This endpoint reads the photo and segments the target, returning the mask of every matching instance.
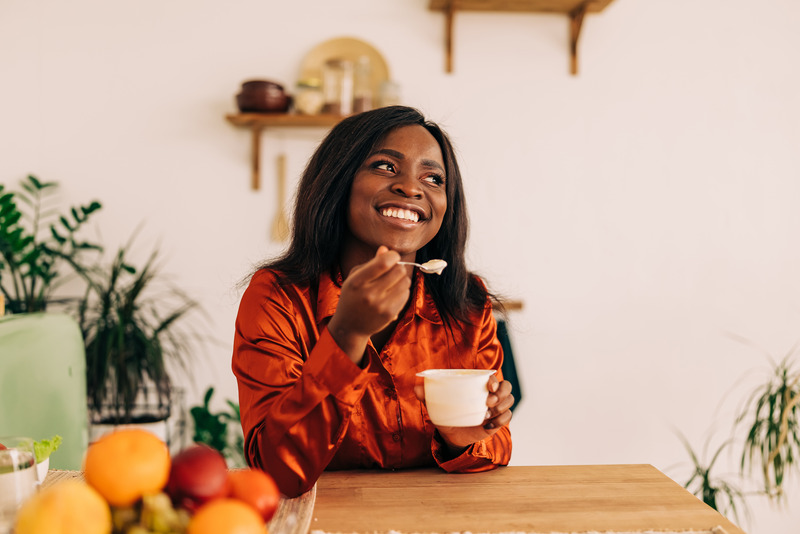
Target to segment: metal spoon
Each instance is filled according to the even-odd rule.
[[[405,262],[401,261],[397,263],[400,264],[417,266],[422,272],[427,273],[434,273],[440,275],[445,267],[447,266],[447,261],[439,259],[434,259],[426,262],[422,264],[411,262]]]

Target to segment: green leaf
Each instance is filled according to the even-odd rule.
[[[71,226],[68,220],[64,216],[60,216],[59,219],[62,225],[67,228],[70,232],[74,232],[76,229]]]
[[[36,462],[39,463],[48,458],[54,452],[58,449],[62,442],[62,438],[60,435],[56,435],[51,438],[34,442],[34,453],[36,458]]]
[[[58,244],[63,244],[67,242],[66,238],[63,237],[59,234],[54,226],[50,226],[51,234],[56,242],[60,243]]]

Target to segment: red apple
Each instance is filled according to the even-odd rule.
[[[214,499],[227,496],[230,489],[227,466],[224,458],[220,452],[206,444],[194,444],[180,452],[172,458],[170,474],[165,490],[172,500],[175,506],[184,508],[193,513],[203,504]]]

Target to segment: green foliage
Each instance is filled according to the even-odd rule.
[[[765,494],[777,499],[783,496],[783,485],[787,472],[797,465],[800,452],[800,374],[792,370],[791,352],[781,362],[774,366],[774,372],[770,381],[755,391],[748,400],[745,409],[737,419],[737,424],[749,419],[749,427],[741,460],[742,471],[757,465],[761,468]]]
[[[44,439],[34,442],[34,452],[37,464],[48,458],[54,452],[59,448],[63,440],[63,438],[59,435],[55,435],[48,439]]]
[[[205,393],[203,405],[191,407],[190,412],[194,421],[194,431],[193,442],[204,443],[214,448],[223,454],[231,467],[244,467],[246,463],[244,457],[244,440],[241,429],[239,405],[229,400],[225,400],[230,411],[213,413],[210,410],[210,401],[214,391],[214,387],[209,387]],[[233,431],[229,434],[229,427],[232,423]]]
[[[84,252],[102,250],[99,245],[77,239],[76,234],[94,212],[102,207],[97,200],[83,206],[70,208],[67,214],[59,214],[51,207],[52,195],[57,188],[56,182],[42,182],[32,175],[21,182],[21,191],[16,193],[8,191],[0,183],[0,289],[5,297],[7,309],[12,313],[45,311],[49,302],[61,302],[52,298],[52,293],[58,286],[63,273],[59,270],[60,264],[66,264],[79,273],[85,269],[81,259]]]
[[[191,353],[192,344],[198,337],[175,326],[198,304],[171,286],[156,292],[151,291],[157,272],[154,263],[157,255],[154,251],[143,268],[137,269],[126,261],[126,246],[119,249],[109,269],[95,268],[86,272],[87,292],[78,307],[78,321],[85,341],[87,362],[87,388],[90,412],[95,422],[122,423],[162,420],[169,416],[171,383],[164,364],[171,358],[186,371],[185,356]],[[155,403],[146,407],[151,411],[140,414],[135,410],[153,399]]]
[[[725,515],[732,514],[738,522],[740,508],[747,512],[743,493],[733,485],[726,481],[712,476],[711,472],[717,460],[724,449],[731,444],[730,440],[721,445],[707,465],[697,456],[685,437],[679,435],[693,463],[694,470],[691,476],[683,486],[690,491],[710,507]]]

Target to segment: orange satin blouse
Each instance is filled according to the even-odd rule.
[[[447,333],[431,296],[425,290],[424,277],[416,274],[411,302],[380,354],[370,342],[364,368],[355,365],[336,344],[326,327],[337,306],[341,282],[323,274],[318,285],[278,287],[274,273],[263,269],[254,275],[242,298],[236,322],[232,367],[238,382],[241,417],[245,440],[245,455],[250,465],[270,472],[284,495],[294,497],[310,489],[324,469],[384,468],[389,469],[437,465],[450,472],[479,472],[509,463],[512,440],[507,425],[487,439],[472,445],[458,457],[449,458],[446,446],[435,433],[425,408],[413,393],[417,372],[430,368],[491,368],[500,371],[502,353],[490,304],[474,318],[473,325],[464,325],[464,336],[455,330],[456,343]]]

